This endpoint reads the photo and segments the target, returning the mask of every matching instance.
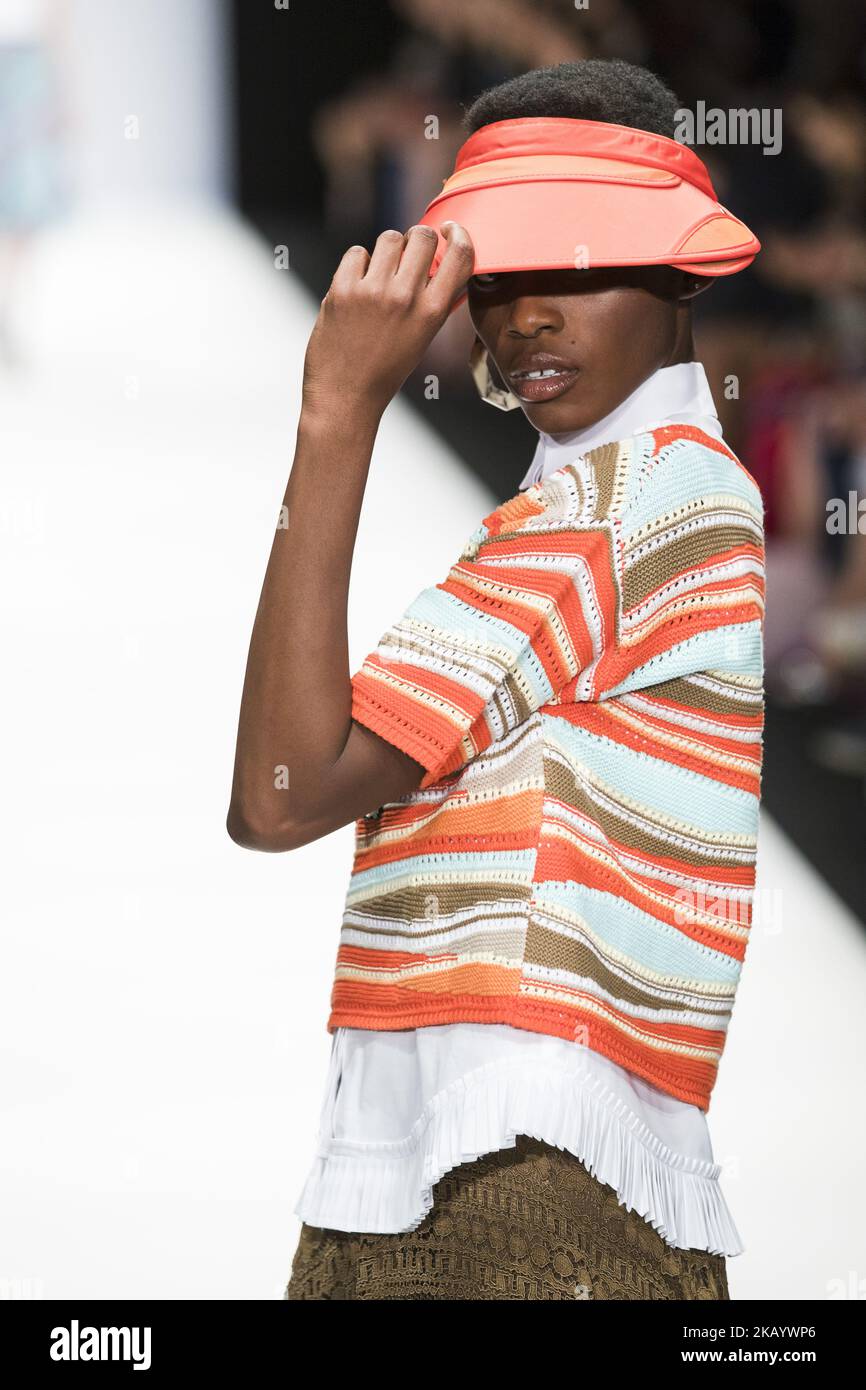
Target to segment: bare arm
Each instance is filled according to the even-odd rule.
[[[280,852],[303,845],[406,794],[422,780],[423,765],[351,719],[352,696],[347,625],[349,581],[358,523],[373,447],[382,413],[445,320],[473,267],[474,251],[466,231],[454,225],[438,273],[428,279],[437,237],[425,228],[382,233],[371,256],[360,246],[346,251],[324,300],[307,350],[302,404],[293,463],[283,501],[287,523],[276,530],[251,639],[239,719],[233,786],[226,827],[232,839],[248,848]]]

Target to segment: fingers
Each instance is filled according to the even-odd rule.
[[[442,314],[447,313],[456,298],[465,286],[473,271],[475,258],[475,249],[468,232],[462,225],[454,222],[444,222],[440,230],[447,243],[446,249],[436,272],[427,287],[426,294]]]
[[[383,286],[397,273],[405,242],[404,234],[394,229],[386,229],[377,237],[364,279]]]
[[[328,291],[322,304],[336,293],[338,297],[341,291],[346,291],[363,277],[370,260],[369,254],[363,246],[353,245],[347,249],[342,258],[333,277]]]
[[[462,225],[447,221],[440,229],[447,248],[435,273],[430,279],[430,267],[439,243],[435,230],[423,225],[412,226],[405,234],[393,229],[384,230],[377,238],[371,256],[362,245],[351,246],[344,254],[332,280],[331,290],[338,291],[363,283],[378,291],[388,290],[405,298],[407,304],[421,294],[424,310],[445,317],[466,285],[474,266],[475,250],[469,234]]]
[[[408,229],[405,238],[405,245],[397,274],[414,288],[420,290],[426,286],[432,260],[439,240],[434,229],[425,225],[416,225]]]
[[[423,287],[437,242],[436,233],[423,227],[413,227],[405,234],[393,229],[385,229],[377,238],[371,255],[361,246],[352,246],[344,254],[334,278],[335,286],[363,279],[384,289],[397,273],[407,288]]]

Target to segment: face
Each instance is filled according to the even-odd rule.
[[[611,412],[657,368],[694,359],[688,298],[695,281],[670,266],[512,272],[470,277],[467,303],[476,330],[506,385],[519,399],[526,416],[536,428],[550,434],[571,433],[589,427]]]

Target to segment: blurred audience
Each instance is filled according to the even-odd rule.
[[[314,135],[327,180],[327,222],[336,245],[372,241],[383,226],[409,226],[450,170],[463,133],[461,111],[482,89],[528,68],[586,57],[621,57],[651,66],[678,92],[684,106],[781,110],[783,147],[776,155],[737,145],[699,146],[723,202],[729,200],[761,238],[763,249],[749,275],[718,283],[697,304],[696,337],[728,438],[759,482],[765,497],[768,583],[766,646],[768,697],[786,704],[824,707],[829,717],[810,754],[837,770],[866,773],[866,513],[858,530],[856,504],[866,484],[866,6],[842,0],[828,13],[802,0],[694,0],[687,6],[679,0],[594,0],[586,7],[558,0],[390,0],[406,32],[389,69],[321,108]],[[430,366],[456,395],[472,392],[466,361],[473,334],[465,310],[453,316],[431,352]],[[831,523],[834,501],[854,495],[853,521],[844,531]]]
[[[831,7],[793,0],[552,0],[381,0],[390,6],[395,38],[387,65],[320,102],[310,132],[324,180],[323,217],[310,234],[333,264],[354,241],[370,246],[382,228],[411,226],[450,171],[465,134],[462,112],[483,90],[527,69],[590,57],[626,59],[655,69],[677,93],[685,109],[758,110],[782,118],[781,147],[769,154],[758,144],[698,144],[721,201],[735,209],[758,234],[763,248],[748,273],[720,279],[695,302],[695,336],[728,441],[760,484],[765,503],[767,554],[766,666],[768,706],[799,710],[811,730],[804,752],[823,768],[866,779],[866,4],[861,0],[835,0]],[[63,0],[0,0],[0,371],[23,363],[16,337],[12,284],[36,237],[70,202],[65,145],[71,125],[62,81],[68,9]],[[421,369],[439,383],[441,418],[477,419],[475,390],[467,364],[474,331],[464,304],[439,333]],[[486,419],[479,436],[486,451],[496,423]]]
[[[14,368],[22,366],[21,348],[15,336],[13,292],[34,234],[66,208],[68,196],[62,147],[63,115],[57,53],[65,39],[65,18],[56,0],[0,0],[0,368]]]

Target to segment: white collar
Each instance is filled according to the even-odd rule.
[[[575,433],[550,435],[538,430],[539,441],[531,464],[519,487],[524,490],[591,449],[669,423],[692,423],[721,440],[722,431],[703,365],[694,361],[657,369],[612,411],[597,423]]]

